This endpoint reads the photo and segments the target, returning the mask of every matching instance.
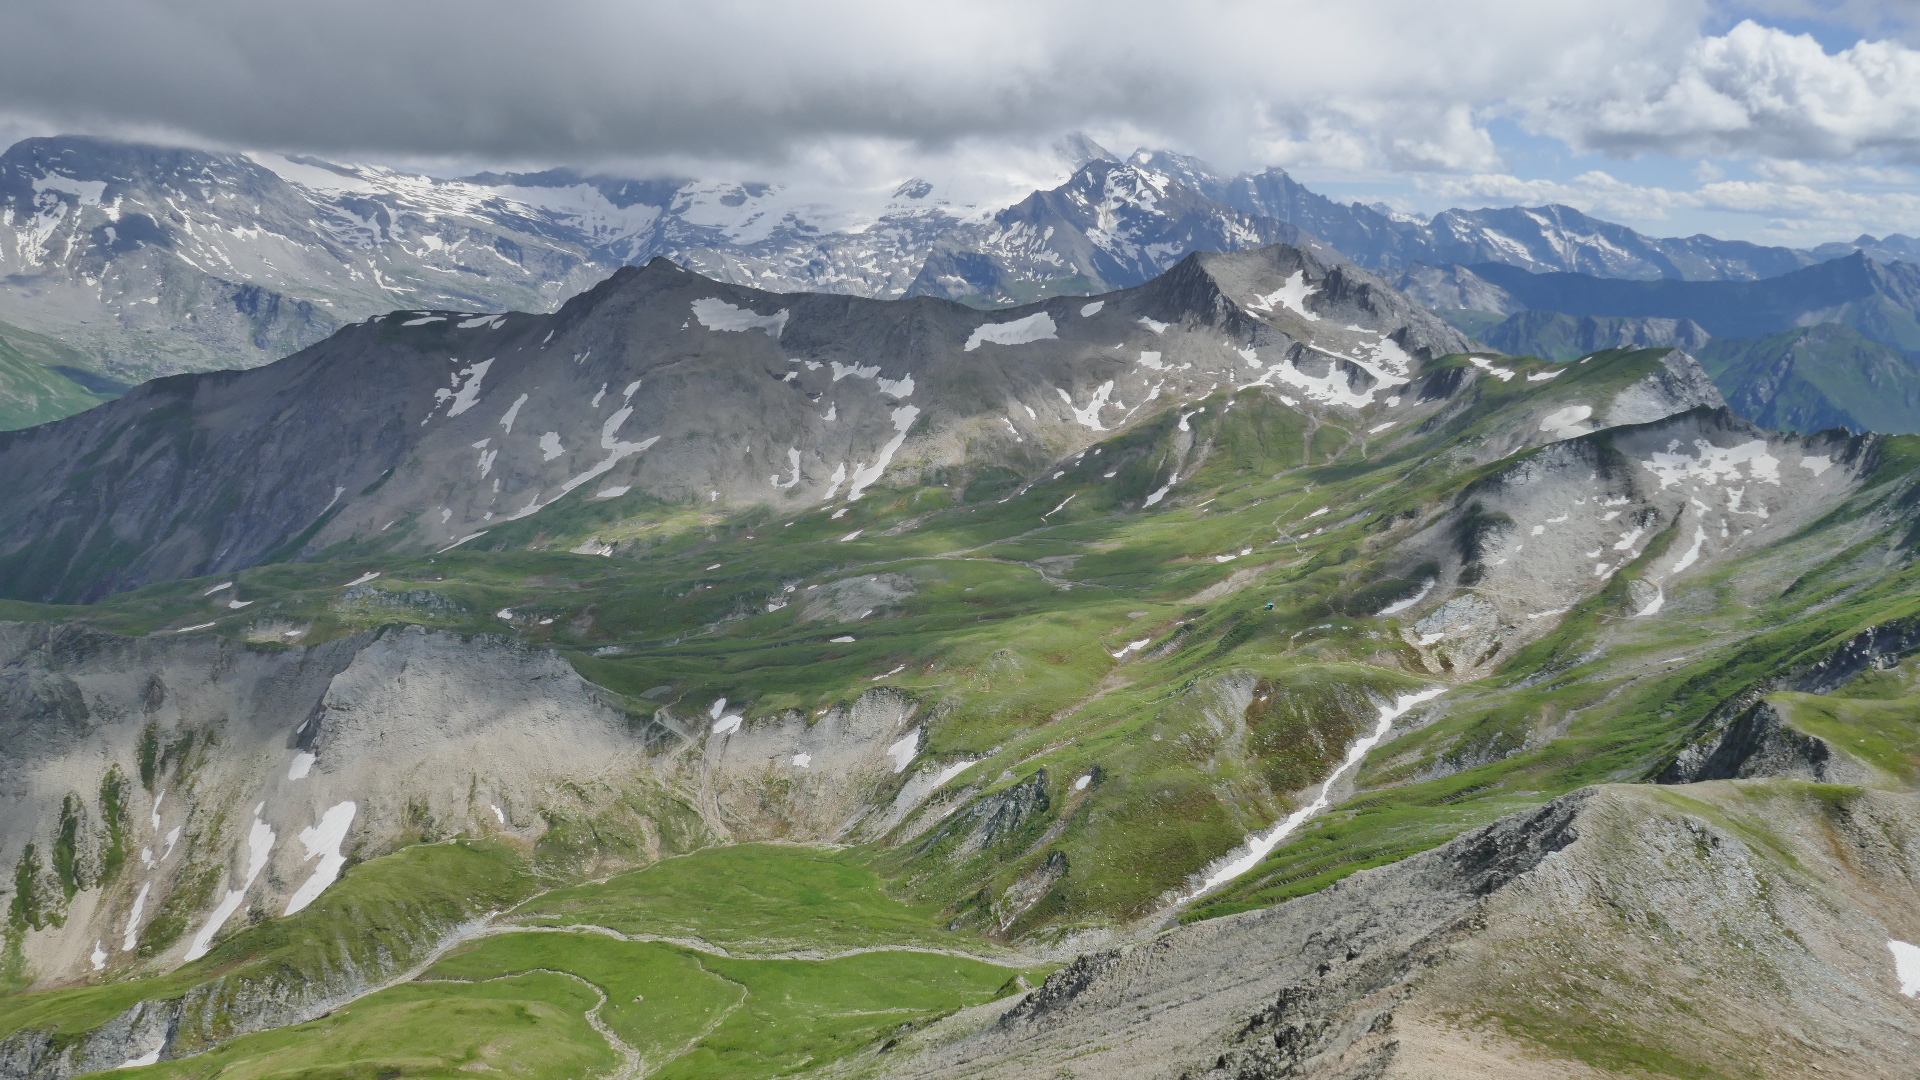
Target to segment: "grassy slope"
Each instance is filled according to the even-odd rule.
[[[382,991],[307,1024],[240,1037],[203,1054],[121,1074],[135,1077],[306,1078],[436,1075],[497,1071],[517,1076],[562,1077],[609,1072],[625,1058],[588,1020],[589,1012],[642,1061],[646,1074],[690,1078],[763,1078],[821,1066],[948,1013],[1007,994],[1043,972],[941,953],[883,948],[823,959],[752,959],[599,933],[529,931],[491,936],[460,946],[417,980]],[[757,846],[705,850],[596,887],[550,892],[527,910],[574,909],[586,898],[610,921],[693,930],[710,940],[734,940],[727,902],[746,913],[748,940],[823,945],[936,940],[928,910],[890,898],[877,878],[831,849]],[[65,1030],[106,1019],[105,1008],[81,1017],[70,1008],[62,1014],[43,1008],[32,1021],[62,1020]],[[141,983],[128,983],[111,999],[116,1010],[137,999]],[[947,933],[939,943],[963,946],[978,940]],[[12,999],[20,1003],[55,997],[42,994]],[[703,908],[700,889],[716,889]]]
[[[1882,771],[1895,783],[1920,785],[1920,663],[1910,661],[1888,670],[1870,672],[1828,696],[1780,691],[1767,697],[1793,726]]]
[[[1902,353],[1839,324],[1822,324],[1749,339],[1717,339],[1701,350],[1698,357],[1737,412],[1767,427],[1810,432],[1836,426],[1898,434],[1920,433],[1920,370]]]
[[[4,337],[0,335],[0,430],[15,430],[49,422],[93,407],[110,398],[92,392],[53,368],[31,360]]]
[[[509,917],[514,924],[555,927],[598,926],[631,936],[699,940],[723,948],[729,955],[897,945],[976,951],[986,943],[943,929],[938,905],[901,903],[888,895],[866,852],[791,845],[743,844],[667,860],[605,881],[551,891],[515,910]]]
[[[1505,402],[1627,382],[1657,361],[1657,352],[1611,352],[1543,384],[1480,382],[1480,398],[1435,431],[1381,444],[1246,395],[1216,395],[1190,425],[1214,447],[1201,468],[1153,511],[1129,509],[1165,478],[1173,417],[1118,437],[1023,488],[1003,476],[932,477],[925,487],[873,492],[837,521],[824,512],[719,514],[628,500],[558,506],[487,539],[495,548],[408,559],[361,552],[329,563],[264,566],[238,574],[241,615],[199,595],[214,581],[159,583],[78,614],[101,629],[136,633],[214,622],[213,633],[277,638],[291,626],[308,642],[396,620],[551,643],[640,713],[665,706],[693,715],[719,696],[746,703],[748,723],[790,709],[814,711],[888,685],[936,710],[921,761],[990,755],[954,782],[989,800],[1020,786],[1044,790],[1047,806],[982,848],[968,847],[964,812],[902,847],[851,853],[713,854],[550,895],[525,910],[535,920],[755,946],[939,943],[949,931],[1050,935],[1152,911],[1194,871],[1292,808],[1286,794],[1323,776],[1379,696],[1415,686],[1392,623],[1371,614],[1412,584],[1382,570],[1390,548],[1481,474],[1445,451],[1498,427]],[[1783,667],[1818,656],[1861,628],[1920,609],[1905,541],[1920,441],[1895,440],[1868,492],[1818,527],[1674,592],[1663,617],[1624,622],[1629,570],[1494,678],[1458,690],[1438,721],[1376,752],[1359,775],[1363,789],[1189,916],[1204,917],[1285,900],[1587,783],[1643,779],[1661,765],[1720,701]],[[912,580],[912,594],[868,618],[807,618],[817,586],[882,572]],[[446,602],[338,605],[341,583],[375,569],[391,595],[428,590]],[[1056,857],[1068,868],[1035,904],[1008,917],[1005,897]],[[702,890],[722,890],[749,918],[731,926],[698,909]],[[623,545],[615,559],[565,553],[589,536]],[[16,605],[13,618],[70,619],[75,610]],[[1238,713],[1221,703],[1248,685],[1263,704]],[[874,899],[883,880],[909,900],[892,909]]]
[[[449,928],[485,912],[511,906],[535,890],[522,856],[495,842],[456,842],[412,847],[347,869],[340,882],[296,916],[267,921],[227,939],[204,957],[157,979],[135,979],[0,998],[0,1039],[24,1029],[55,1029],[69,1036],[98,1026],[141,1000],[175,1000],[196,987],[219,986],[226,992],[264,991],[303,980],[311,973],[338,968],[343,961],[370,967],[380,958],[405,963],[425,956],[433,943],[432,927]],[[151,923],[145,933],[150,938],[157,930]]]

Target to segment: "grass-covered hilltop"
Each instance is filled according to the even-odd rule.
[[[160,379],[69,419],[0,437],[0,905],[0,1077],[53,1080],[124,1067],[128,1077],[1646,1077],[1901,1076],[1920,1034],[1920,437],[1770,431],[1737,416],[1685,351],[1615,348],[1564,361],[1489,354],[1364,271],[1284,247],[1190,259],[1144,287],[983,314],[946,301],[757,293],[660,264],[620,273],[550,316],[408,311],[367,321],[267,368]]]

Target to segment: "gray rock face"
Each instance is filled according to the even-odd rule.
[[[16,867],[32,844],[43,870],[67,806],[81,806],[79,890],[64,906],[64,926],[49,922],[25,936],[24,956],[43,980],[89,971],[96,948],[115,966],[145,958],[176,959],[229,928],[196,909],[175,941],[151,942],[147,927],[180,891],[212,872],[219,882],[204,902],[212,909],[223,889],[239,889],[249,904],[278,915],[305,886],[317,896],[340,866],[315,881],[317,855],[296,838],[310,828],[337,834],[336,854],[378,853],[408,836],[409,820],[435,830],[536,836],[555,783],[598,761],[650,772],[655,753],[681,744],[669,729],[637,725],[554,654],[501,639],[465,640],[413,627],[290,649],[260,648],[201,638],[123,638],[68,627],[0,623],[0,799],[0,864]],[[120,873],[110,880],[98,869],[116,835],[123,846]],[[121,778],[120,821],[98,796],[115,773]],[[246,922],[231,905],[221,919]]]
[[[1676,779],[1667,782],[1696,782],[1704,780],[1770,778],[1798,779],[1821,783],[1865,785],[1875,781],[1873,770],[1836,751],[1827,741],[1792,728],[1772,703],[1761,701],[1731,723],[1709,742],[1690,747],[1668,774]]]
[[[1289,406],[1349,416],[1397,398],[1428,358],[1464,348],[1466,339],[1365,272],[1283,246],[1228,256],[1196,256],[1149,285],[1091,300],[1062,298],[990,315],[932,298],[887,302],[817,294],[772,294],[721,284],[661,262],[621,272],[550,316],[398,313],[359,324],[292,358],[260,369],[163,379],[69,420],[0,438],[0,595],[91,598],[151,580],[224,571],[349,540],[413,553],[469,541],[561,502],[641,496],[669,502],[770,506],[795,511],[860,498],[875,484],[997,463],[1030,469],[1223,386],[1270,386]]]
[[[1560,615],[1652,550],[1658,553],[1634,574],[1642,584],[1629,617],[1651,614],[1664,606],[1663,580],[1745,554],[1818,519],[1849,495],[1870,463],[1871,439],[1832,434],[1804,437],[1758,429],[1723,409],[1704,406],[1675,414],[1673,407],[1712,391],[1697,367],[1677,351],[1648,378],[1623,387],[1601,415],[1624,413],[1626,425],[1578,435],[1594,406],[1566,404],[1542,418],[1538,426],[1574,434],[1504,466],[1463,492],[1454,507],[1400,545],[1407,576],[1432,584],[1417,601],[1394,610],[1408,625],[1401,633],[1435,672],[1485,670],[1552,628]],[[1660,420],[1635,424],[1632,417],[1663,414]],[[1557,403],[1542,402],[1533,415]]]
[[[1541,1048],[1572,1043],[1553,1036],[1597,1013],[1629,1026],[1643,1045],[1680,1047],[1686,1059],[1736,1063],[1758,1075],[1803,1076],[1813,1060],[1829,1075],[1885,1077],[1920,1031],[1920,1017],[1899,993],[1885,940],[1920,921],[1920,901],[1902,883],[1920,867],[1920,818],[1910,797],[1858,792],[1843,811],[1773,786],[1709,784],[1688,788],[1685,809],[1644,788],[1612,786],[1583,791],[1459,837],[1443,847],[1270,909],[1194,924],[1128,947],[1083,955],[982,1030],[929,1031],[885,1076],[946,1078],[1050,1075],[1064,1067],[1081,1077],[1348,1078],[1616,1076]],[[1798,1018],[1801,1042],[1788,1051],[1746,1036],[1787,1014]],[[1752,843],[1727,825],[1768,820],[1769,846]],[[1499,1023],[1544,1039],[1524,1049],[1498,1035]],[[1543,1029],[1525,1026],[1548,1000],[1562,1011]],[[1662,1013],[1667,993],[1690,1002],[1684,1021]],[[1729,941],[1712,928],[1738,925],[1752,937]]]
[[[1783,777],[1852,784],[1873,782],[1873,771],[1819,738],[1791,728],[1765,695],[1781,690],[1820,695],[1834,692],[1870,670],[1891,666],[1920,650],[1920,620],[1904,619],[1864,629],[1830,654],[1798,671],[1784,671],[1760,680],[1733,695],[1704,719],[1698,732],[1657,775],[1658,783],[1679,784],[1719,779]]]
[[[794,714],[744,727],[736,714],[676,716],[670,708],[638,720],[554,653],[511,640],[396,628],[307,647],[252,647],[206,637],[127,638],[42,623],[0,627],[0,865],[38,867],[40,921],[23,938],[23,956],[41,986],[130,966],[172,967],[256,919],[288,913],[321,895],[341,870],[340,855],[366,859],[427,836],[494,836],[531,846],[558,821],[617,812],[645,849],[650,826],[633,816],[657,795],[669,814],[691,806],[706,839],[827,841],[849,831],[922,749],[915,706],[896,691],[879,687],[817,718]],[[237,1021],[233,1001],[185,1002],[162,1023],[169,1045],[204,1046],[237,1033],[306,1020],[394,974],[458,926],[422,924],[407,951],[385,966],[348,964],[313,986],[252,989]],[[0,1051],[42,1063],[0,1076],[50,1076],[112,1066],[148,1051],[145,1045],[112,1060],[67,1054],[56,1070],[25,1035]],[[74,894],[67,898],[47,859],[67,817],[77,817]],[[136,1035],[114,1029],[99,1036],[120,1052]],[[156,938],[157,917],[171,909],[171,937]],[[104,870],[114,845],[121,850],[117,874]]]

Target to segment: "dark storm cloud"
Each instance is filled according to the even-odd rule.
[[[1084,126],[1126,131],[1226,157],[1424,170],[1480,170],[1501,167],[1487,121],[1503,115],[1574,145],[1617,154],[1915,155],[1920,54],[1895,41],[1829,54],[1816,42],[1748,23],[1705,38],[1700,28],[1730,10],[1703,0],[1613,0],[1543,5],[1535,0],[1364,0],[1338,5],[1319,0],[975,0],[748,2],[733,0],[330,0],[326,3],[238,0],[13,2],[0,18],[0,113],[69,130],[152,130],[235,146],[418,157],[569,160],[674,156],[771,159],[840,138],[934,145],[961,139],[1026,139]]]
[[[1310,145],[1336,157],[1418,167],[1482,167],[1491,161],[1491,143],[1469,113],[1534,82],[1606,60],[1606,49],[1632,49],[1644,57],[1692,34],[1698,0],[1628,0],[1570,7],[1503,0],[1381,0],[1345,5],[1289,0],[879,2],[840,0],[800,3],[441,0],[332,0],[326,4],[215,0],[12,3],[0,37],[0,109],[67,129],[140,126],[234,145],[343,152],[537,159],[665,155],[772,157],[814,141],[851,136],[936,144],[961,137],[1017,138],[1094,125],[1149,132],[1197,149],[1258,154]]]
[[[1044,38],[1049,28],[1024,5],[658,3],[342,0],[324,3],[84,1],[13,6],[0,39],[0,105],[66,124],[153,125],[240,145],[452,155],[563,157],[595,153],[765,155],[797,140],[844,134],[934,141],[985,132],[1046,132],[1102,116],[1169,117],[1192,108],[1194,87],[1126,57],[1064,55]]]

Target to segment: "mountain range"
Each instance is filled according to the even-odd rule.
[[[1497,1077],[1902,1076],[1920,1032],[1919,436],[1767,428],[1733,411],[1702,362],[1680,347],[1608,347],[1568,360],[1491,354],[1373,273],[1305,244],[1188,255],[1141,285],[985,310],[933,295],[885,299],[745,286],[659,259],[619,270],[545,313],[409,308],[361,320],[273,364],[155,378],[83,413],[0,437],[0,902],[0,1076],[11,1078],[464,1075],[679,1077]],[[1857,333],[1789,327],[1757,372],[1799,422],[1806,348],[1862,348]]]
[[[1061,186],[1001,206],[967,186],[915,179],[878,191],[820,191],[705,180],[623,178],[555,170],[449,179],[303,158],[211,153],[78,137],[23,139],[0,157],[0,320],[65,344],[90,358],[89,371],[122,383],[182,371],[255,366],[317,341],[344,325],[398,308],[545,311],[621,267],[663,256],[716,279],[778,291],[823,291],[882,298],[925,294],[991,306],[1141,285],[1193,250],[1233,250],[1285,241],[1383,273],[1495,262],[1533,272],[1572,272],[1634,280],[1737,281],[1767,278],[1855,252],[1879,261],[1915,258],[1916,242],[1900,235],[1805,251],[1704,238],[1654,239],[1563,207],[1447,211],[1427,221],[1316,195],[1278,169],[1227,177],[1191,157],[1142,150],[1124,161],[1082,138],[1062,151],[1074,171]]]

